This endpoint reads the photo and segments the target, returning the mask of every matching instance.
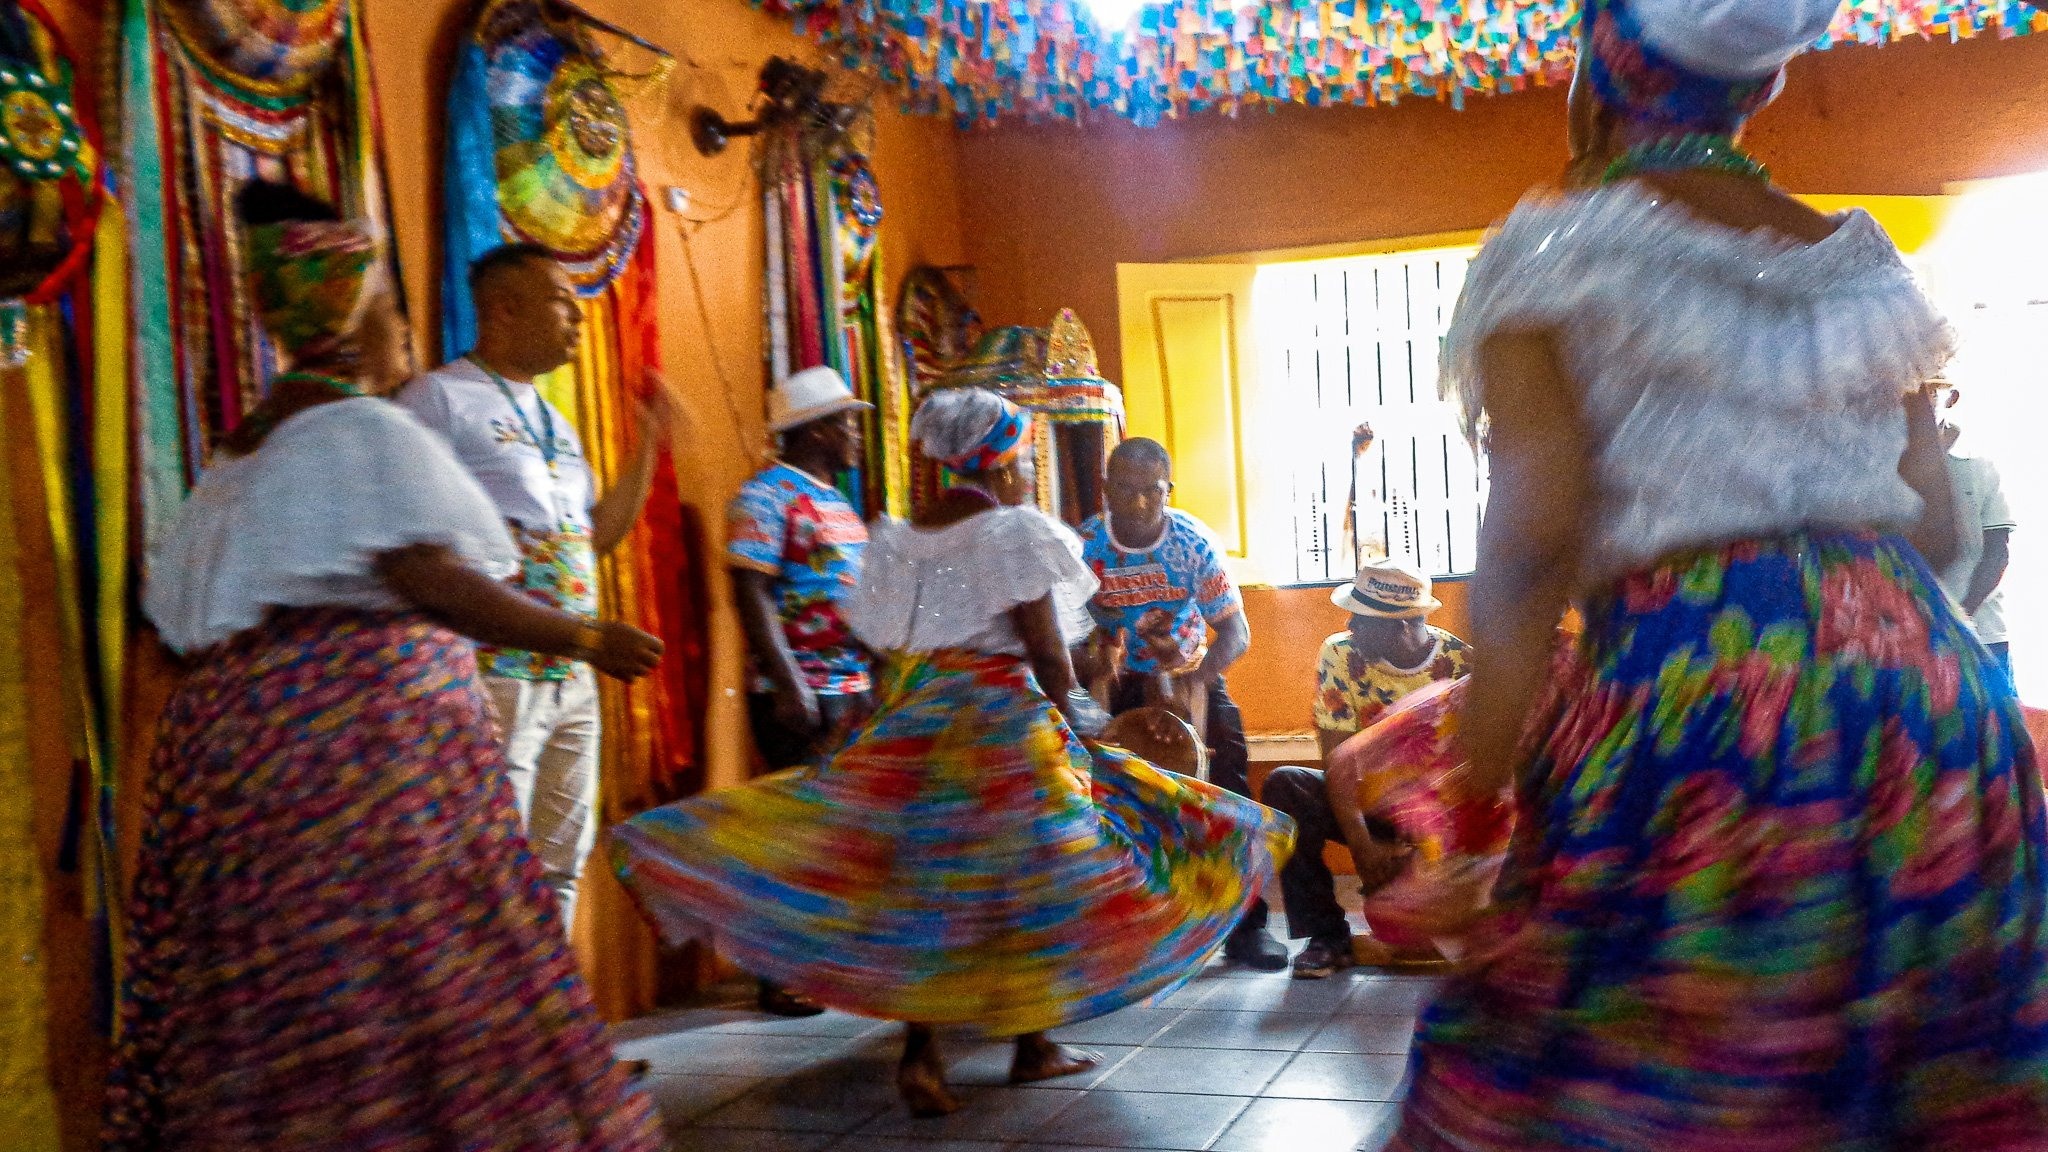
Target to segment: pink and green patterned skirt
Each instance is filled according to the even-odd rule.
[[[1163,992],[1192,976],[1222,941],[1291,847],[1294,831],[1287,817],[1208,784],[1164,771],[1114,748],[1087,749],[1072,735],[1020,658],[947,652],[898,661],[884,679],[880,710],[843,750],[822,766],[791,770],[642,814],[611,830],[611,852],[620,876],[668,939],[709,938],[738,966],[844,1012],[936,1025],[972,1025],[996,1036],[1036,1032],[1103,1014]]]
[[[327,609],[288,611],[202,655],[166,709],[150,774],[141,859],[130,903],[120,1038],[111,1080],[105,1147],[111,1150],[330,1152],[655,1152],[664,1145],[650,1106],[619,1066],[563,941],[552,896],[526,846],[470,644],[421,616]]]
[[[1628,577],[1588,611],[1588,628],[1519,792],[1516,828],[1492,911],[1472,937],[1473,966],[1448,984],[1421,1024],[1404,1124],[1393,1146],[1413,1152],[1907,1152],[2048,1150],[2048,830],[2041,777],[2012,689],[1911,548],[1898,539],[1842,532],[1734,545]]]

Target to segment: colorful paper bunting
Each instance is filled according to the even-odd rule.
[[[753,0],[763,10],[792,17],[798,29],[835,49],[844,64],[898,84],[912,110],[950,113],[966,124],[1014,114],[1033,119],[1080,119],[1092,112],[1112,112],[1145,126],[1200,110],[1234,112],[1261,104],[1378,105],[1421,96],[1462,105],[1465,97],[1566,82],[1571,72],[1578,10],[1577,0],[1269,0],[1243,7],[1234,0],[1174,0],[1142,6],[1130,19],[1106,29],[1095,13],[1129,10],[1111,0]],[[1825,45],[1886,43],[1909,37],[1954,39],[2048,30],[2048,20],[2022,0],[1847,0]]]

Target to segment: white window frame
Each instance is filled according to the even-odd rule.
[[[1258,400],[1263,433],[1254,467],[1262,479],[1252,547],[1258,568],[1276,585],[1318,585],[1350,580],[1360,562],[1390,554],[1414,564],[1435,579],[1455,579],[1471,575],[1486,490],[1485,465],[1463,436],[1455,405],[1437,396],[1438,364],[1465,271],[1479,247],[1474,244],[1260,266],[1255,288],[1253,321],[1259,352]],[[1355,461],[1361,524],[1355,540],[1344,532],[1345,510],[1354,476],[1350,450],[1353,431],[1362,422],[1373,426],[1374,445]]]

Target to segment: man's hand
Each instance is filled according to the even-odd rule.
[[[662,447],[666,447],[680,435],[685,436],[691,431],[688,412],[664,377],[651,368],[644,373],[645,394],[640,404],[638,415],[639,433]]]
[[[823,725],[822,712],[815,692],[807,683],[798,682],[775,689],[774,696],[775,714],[778,722],[788,731],[799,736],[808,736],[817,732]]]

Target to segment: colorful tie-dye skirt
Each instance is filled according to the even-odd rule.
[[[289,1152],[654,1152],[664,1144],[649,1104],[613,1060],[610,1045],[563,943],[552,896],[526,846],[470,643],[416,615],[293,610],[200,656],[165,711],[149,779],[139,871],[129,905],[125,982],[105,1144],[111,1150],[283,1150]]]
[[[1168,773],[1116,749],[1082,747],[1017,657],[939,652],[896,662],[883,679],[880,711],[848,745],[821,766],[791,770],[642,814],[611,831],[612,857],[622,879],[669,939],[710,938],[737,965],[837,1009],[868,1016],[938,1025],[974,1025],[992,1035],[1022,1034],[1094,1017],[1145,999],[1192,976],[1235,924],[1293,843],[1287,817],[1200,781]]]
[[[1573,680],[1562,688],[1519,796],[1518,823],[1493,912],[1476,934],[1474,966],[1447,986],[1419,1028],[1413,1083],[1396,1148],[1434,1152],[1601,1150],[1656,1152],[2004,1152],[2048,1148],[2048,836],[2041,776],[2010,686],[1908,544],[1871,535],[1827,534],[1737,545],[1628,577],[1590,611]]]

